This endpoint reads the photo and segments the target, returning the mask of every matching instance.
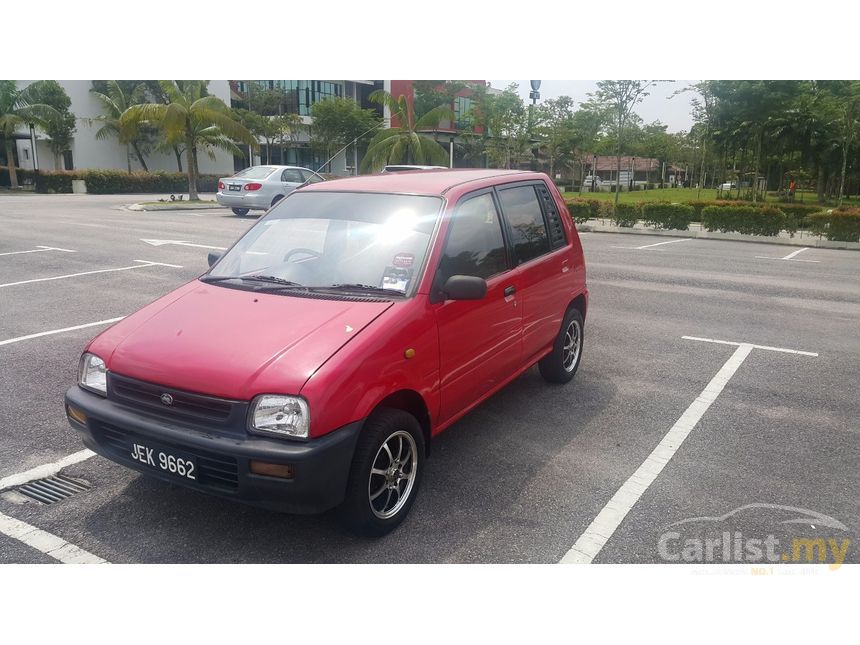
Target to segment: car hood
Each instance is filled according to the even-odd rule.
[[[94,341],[89,349],[106,360],[108,369],[115,373],[173,388],[246,401],[259,393],[299,393],[306,380],[328,359],[391,306],[393,302],[306,298],[279,294],[245,291],[195,281],[166,296],[117,324]]]

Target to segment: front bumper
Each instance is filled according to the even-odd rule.
[[[220,191],[216,193],[216,201],[220,204],[232,208],[246,208],[260,210],[266,210],[270,207],[271,199],[267,195],[251,192],[252,193],[234,192],[224,192]]]
[[[172,423],[86,391],[76,385],[67,391],[65,398],[66,410],[71,406],[87,415],[85,424],[69,417],[69,424],[80,433],[85,446],[108,459],[162,480],[226,498],[273,510],[300,514],[320,513],[339,505],[343,500],[355,445],[362,421],[357,421],[318,438],[301,442],[247,435],[237,436],[217,432],[205,427],[193,428]],[[197,457],[200,477],[195,481],[146,466],[131,458],[131,443],[148,441]],[[293,466],[294,475],[291,480],[250,473],[248,463],[253,460]]]

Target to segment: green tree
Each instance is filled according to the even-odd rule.
[[[149,103],[130,106],[121,116],[121,125],[149,122],[158,126],[162,131],[168,144],[173,146],[184,145],[185,151],[189,190],[189,199],[198,199],[196,180],[198,173],[197,162],[198,148],[203,148],[213,157],[212,148],[219,148],[235,154],[242,154],[232,140],[239,141],[253,147],[257,145],[253,135],[236,118],[229,107],[221,99],[207,94],[208,81],[193,80],[189,81],[159,81],[159,85],[170,103]]]
[[[71,100],[62,86],[56,80],[46,80],[37,84],[31,92],[31,98],[35,103],[51,106],[57,113],[56,117],[43,124],[42,129],[50,139],[49,144],[55,159],[55,166],[60,166],[60,155],[70,149],[73,137],[76,130],[76,122],[75,115],[70,112]]]
[[[317,102],[311,108],[313,123],[310,130],[312,144],[325,155],[325,159],[329,160],[341,147],[353,145],[353,157],[357,160],[359,146],[371,139],[375,130],[379,128],[382,122],[375,110],[361,108],[351,99],[336,97]]]
[[[469,86],[465,81],[451,80],[418,80],[413,82],[414,99],[413,104],[416,114],[424,114],[438,106],[452,106],[456,96],[463,90]]]
[[[31,122],[45,131],[61,118],[60,113],[52,106],[37,102],[34,97],[47,81],[37,81],[22,89],[18,90],[16,80],[0,80],[0,134],[4,141],[11,189],[15,189],[19,187],[14,158],[14,136],[17,130],[27,128]]]
[[[110,138],[116,138],[120,144],[126,146],[128,172],[132,173],[131,160],[132,149],[144,171],[149,171],[141,148],[141,124],[132,122],[121,123],[122,114],[131,106],[143,102],[145,98],[146,88],[145,84],[139,83],[130,90],[124,90],[120,82],[113,80],[103,82],[103,92],[95,90],[95,83],[91,93],[101,102],[104,113],[101,117],[97,117],[93,120],[101,124],[95,135],[97,140],[104,140]]]
[[[530,130],[529,115],[518,93],[518,84],[512,84],[500,93],[482,93],[479,99],[478,110],[481,124],[487,132],[487,154],[490,161],[495,167],[512,168],[529,154]]]
[[[616,178],[621,174],[621,157],[625,142],[624,138],[636,105],[649,95],[648,89],[656,85],[656,81],[626,80],[604,80],[597,83],[597,91],[588,95],[595,104],[609,111],[612,115],[611,128],[615,141],[616,169]],[[615,193],[615,204],[618,204],[620,187],[616,182]]]
[[[392,118],[398,119],[399,125],[382,130],[373,137],[361,165],[362,171],[377,172],[387,164],[400,163],[410,163],[434,165],[448,165],[448,152],[435,140],[423,132],[437,128],[442,120],[452,121],[454,117],[453,111],[449,106],[440,105],[418,116],[403,95],[395,99],[391,94],[383,90],[377,90],[369,96],[369,100],[389,108]]]

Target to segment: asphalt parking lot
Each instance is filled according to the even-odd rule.
[[[282,515],[239,505],[150,479],[95,455],[63,469],[63,474],[89,482],[91,489],[51,505],[26,502],[0,490],[0,562],[57,562],[56,558],[1,529],[16,519],[109,562],[341,562],[560,562],[574,545],[600,542],[589,561],[620,563],[664,562],[658,543],[669,525],[693,518],[718,518],[747,507],[723,522],[746,535],[806,535],[819,529],[806,510],[838,521],[827,536],[851,539],[844,561],[860,563],[860,396],[860,252],[812,248],[788,258],[798,247],[618,234],[582,233],[591,297],[583,361],[576,379],[569,386],[548,386],[534,368],[436,439],[418,499],[403,526],[378,541],[344,534],[332,514],[315,517]],[[64,416],[62,397],[76,378],[77,362],[84,345],[113,319],[124,316],[205,271],[209,247],[227,247],[254,222],[223,210],[132,213],[121,206],[139,200],[128,196],[3,195],[0,204],[0,482],[83,450]],[[643,489],[629,483],[658,447],[660,468]],[[660,444],[676,428],[685,433],[679,443]],[[630,505],[620,516],[612,496]]]

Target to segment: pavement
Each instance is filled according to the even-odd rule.
[[[711,558],[696,556],[696,542],[730,533],[733,541],[776,535],[783,545],[798,537],[848,542],[843,561],[860,562],[860,400],[856,395],[860,372],[860,253],[812,247],[802,251],[757,243],[583,232],[591,297],[583,362],[573,383],[550,387],[533,368],[436,439],[416,504],[398,531],[375,541],[345,534],[331,514],[307,517],[266,512],[156,481],[95,455],[62,469],[64,475],[89,482],[91,489],[49,506],[20,500],[11,487],[0,493],[0,564],[74,561],[61,554],[90,554],[93,561],[163,563],[554,562],[637,563],[726,561],[722,547],[711,547]],[[0,476],[0,482],[78,453],[83,447],[65,419],[61,397],[74,380],[81,350],[110,320],[127,314],[206,271],[208,250],[228,246],[256,220],[237,218],[228,210],[135,212],[122,208],[140,196],[0,195]]]

